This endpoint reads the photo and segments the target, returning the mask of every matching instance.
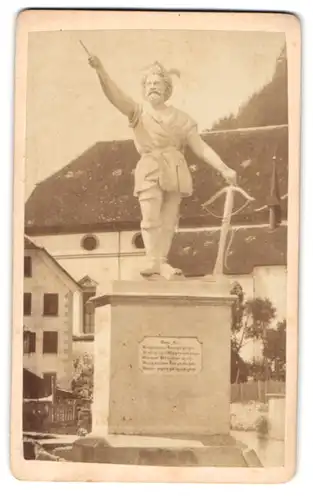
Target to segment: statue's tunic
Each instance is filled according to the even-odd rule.
[[[153,115],[153,111],[146,109],[139,105],[129,123],[133,129],[135,138],[135,145],[141,157],[137,165],[135,172],[135,180],[134,193],[137,197],[144,191],[158,184],[162,190],[170,192],[178,192],[183,196],[190,196],[192,193],[192,181],[190,172],[184,156],[184,151],[189,134],[197,128],[196,123],[184,112],[179,110],[172,106],[168,106],[164,112],[160,115]]]

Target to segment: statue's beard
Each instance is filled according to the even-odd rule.
[[[144,99],[150,102],[151,104],[155,102],[155,103],[164,102],[166,101],[165,96],[165,95],[162,91],[156,90],[147,90],[149,91],[145,92]]]

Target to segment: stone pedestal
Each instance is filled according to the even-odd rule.
[[[96,308],[95,361],[93,419],[93,435],[103,436],[113,434],[197,437],[228,434],[230,427],[230,348],[231,304],[234,299],[229,294],[229,287],[226,282],[185,280],[169,282],[155,281],[113,282],[111,289],[106,295],[96,298],[93,303]]]
[[[263,467],[254,451],[250,450],[230,436],[230,359],[231,337],[231,307],[234,297],[229,295],[230,286],[227,280],[214,281],[207,278],[201,281],[120,281],[112,283],[111,289],[103,296],[92,299],[91,306],[96,308],[95,358],[93,419],[92,434],[75,442],[66,459],[79,462],[174,466]]]

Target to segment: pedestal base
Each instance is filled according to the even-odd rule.
[[[90,436],[76,440],[73,445],[71,452],[67,453],[66,460],[75,462],[112,464],[158,466],[238,467],[263,467],[254,451],[237,442],[229,436],[212,436],[210,439],[206,438],[205,443],[182,440],[158,438],[160,444],[156,446],[156,438],[144,437],[135,437],[138,445],[134,446],[127,436],[112,436],[102,437]],[[169,442],[164,447],[164,440]]]
[[[230,365],[231,307],[234,300],[224,282],[211,280],[210,282],[198,281],[174,282],[113,282],[111,293],[93,300],[96,307],[95,363],[93,419],[93,431],[102,436],[107,434],[150,435],[160,436],[178,434],[195,436],[228,434],[230,426]]]

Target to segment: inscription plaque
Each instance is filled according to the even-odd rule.
[[[147,337],[140,342],[139,367],[144,373],[151,374],[169,374],[173,375],[182,374],[196,374],[200,372],[201,368],[202,348],[201,344],[196,338],[176,337]]]

